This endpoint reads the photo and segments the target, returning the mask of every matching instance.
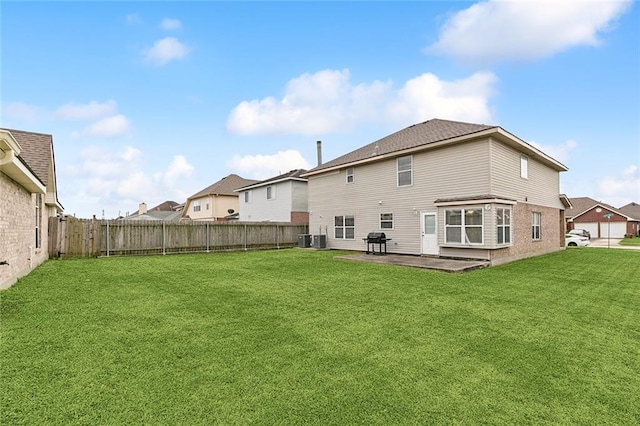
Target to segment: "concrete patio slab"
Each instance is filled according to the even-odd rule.
[[[376,255],[361,253],[356,254],[338,256],[335,258],[348,260],[365,262],[386,264],[436,270],[453,273],[459,273],[486,267],[489,266],[489,262],[481,260],[469,260],[451,259],[409,255],[390,254],[382,255]]]

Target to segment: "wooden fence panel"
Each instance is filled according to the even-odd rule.
[[[208,222],[172,223],[113,220],[80,219],[69,217],[50,218],[49,229],[49,252],[51,257],[88,257],[124,255],[164,254],[194,252],[227,251],[295,247],[298,241],[298,235],[308,233],[308,227],[304,224],[274,223]]]

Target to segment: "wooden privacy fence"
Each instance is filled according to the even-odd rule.
[[[49,249],[50,257],[90,257],[120,255],[165,254],[195,252],[231,251],[295,247],[298,243],[298,235],[309,233],[307,224],[239,222],[210,222],[164,223],[165,222],[82,219],[70,217],[52,217],[49,221]]]

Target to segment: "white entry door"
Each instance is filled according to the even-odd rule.
[[[439,250],[437,236],[437,214],[434,212],[421,212],[421,216],[422,254],[437,255],[439,254]]]

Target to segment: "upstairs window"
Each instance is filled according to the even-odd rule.
[[[412,156],[407,156],[403,157],[399,157],[397,160],[397,187],[406,186],[411,186],[413,182],[412,181]]]
[[[195,212],[197,212],[201,211],[201,204],[200,200],[197,200],[193,202],[193,211]]]
[[[497,244],[501,245],[504,244],[511,244],[511,208],[497,208],[496,211],[497,235]]]
[[[244,194],[244,202],[246,203],[250,203],[251,201],[251,191],[245,191]]]
[[[334,216],[334,235],[335,239],[346,239],[353,240],[355,237],[355,220],[354,216],[348,216]]]
[[[267,198],[268,200],[275,199],[276,196],[275,191],[275,187],[273,186],[269,186],[266,188],[267,194]]]
[[[539,212],[532,212],[532,239],[535,240],[540,240],[541,238],[541,213]]]
[[[354,183],[355,179],[354,172],[354,168],[352,167],[346,169],[346,183],[349,184]]]
[[[528,179],[528,157],[522,153],[520,161],[521,165],[521,178]]]
[[[394,228],[393,217],[393,213],[381,213],[380,216],[380,229],[385,230],[383,229],[388,229],[392,230]]]

